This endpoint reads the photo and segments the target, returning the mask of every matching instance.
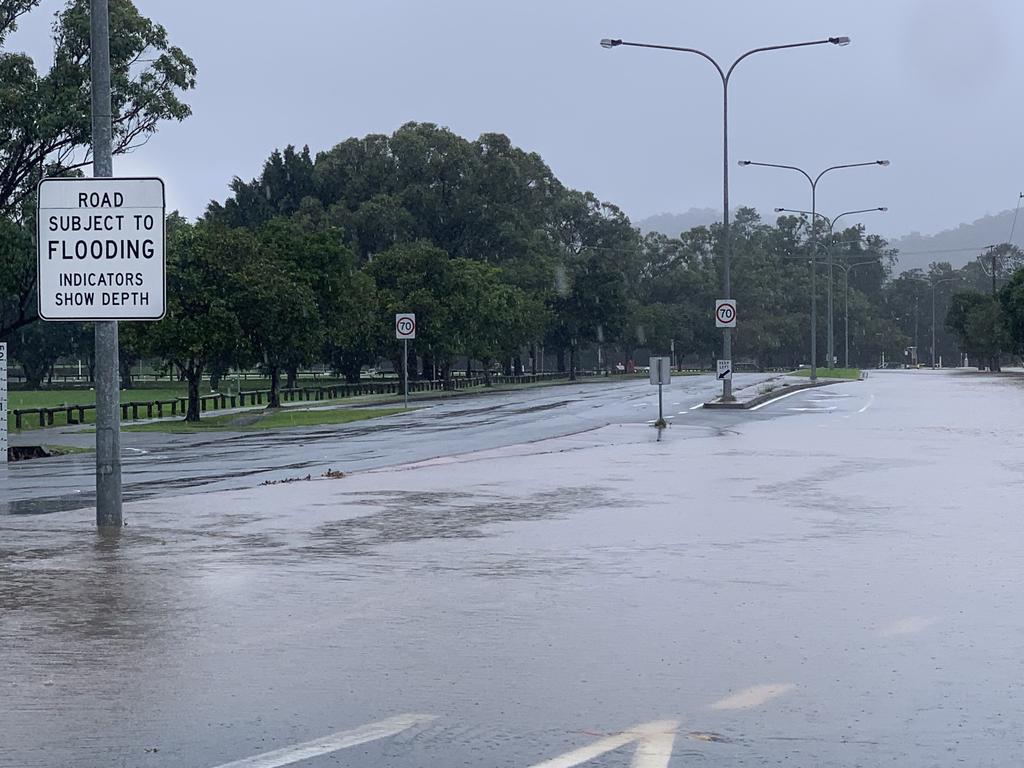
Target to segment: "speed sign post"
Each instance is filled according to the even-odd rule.
[[[398,313],[395,317],[395,329],[396,339],[403,340],[403,383],[404,407],[408,409],[408,340],[416,338],[416,317],[414,313]]]

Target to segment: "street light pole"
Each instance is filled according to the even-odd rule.
[[[849,37],[841,36],[806,42],[760,47],[747,51],[734,60],[727,70],[714,58],[705,52],[694,48],[631,42],[620,39],[601,39],[601,46],[607,49],[622,46],[655,49],[696,54],[711,63],[719,74],[723,88],[723,109],[722,114],[723,136],[723,218],[722,222],[723,260],[723,290],[725,299],[732,299],[731,276],[731,253],[732,247],[730,225],[729,183],[728,120],[728,89],[732,74],[738,64],[751,55],[763,52],[828,44],[843,46],[849,45],[851,41]],[[731,329],[723,328],[723,358],[732,360]],[[734,400],[731,379],[722,379],[722,390],[721,401],[726,402]]]
[[[879,160],[866,162],[834,165],[826,168],[813,177],[808,172],[797,166],[741,160],[738,164],[742,167],[753,166],[776,168],[794,171],[799,173],[806,178],[810,185],[812,202],[811,213],[812,218],[811,223],[810,253],[811,259],[811,326],[810,330],[811,364],[811,371],[810,380],[814,383],[817,379],[816,336],[817,310],[816,281],[816,272],[815,265],[817,256],[816,193],[818,182],[829,172],[840,169],[878,165],[887,167],[891,162],[887,160]]]
[[[854,268],[858,266],[874,264],[879,264],[879,260],[870,260],[847,265],[840,264],[836,264],[844,273],[844,368],[850,368],[849,345],[849,339],[848,284],[849,272]]]
[[[833,268],[834,264],[833,253],[834,229],[835,224],[841,217],[872,212],[886,212],[889,208],[882,206],[873,208],[844,211],[831,218],[819,213],[817,215],[827,223],[829,236],[826,249],[828,264],[828,304],[827,359],[830,367],[835,356],[834,347],[833,296]],[[812,216],[812,227],[814,212],[778,207],[774,209],[776,213],[785,212]],[[846,361],[845,367],[849,368],[848,359],[848,338],[847,338]]]

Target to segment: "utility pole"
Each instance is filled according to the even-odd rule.
[[[119,527],[123,524],[120,443],[120,426],[118,325],[116,321],[95,322],[96,460],[96,520],[99,528]],[[108,0],[90,0],[90,50],[93,174],[97,178],[113,177],[112,152],[112,131]]]

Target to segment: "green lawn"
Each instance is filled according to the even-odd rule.
[[[183,420],[154,422],[143,424],[124,424],[121,430],[133,432],[155,432],[188,433],[224,431],[245,431],[279,429],[299,427],[343,424],[363,420],[394,415],[404,411],[399,408],[343,408],[316,410],[292,407],[275,410],[250,411],[226,415],[203,417],[199,423],[187,423]]]
[[[861,378],[861,370],[857,368],[822,368],[818,367],[817,372],[818,378],[833,378],[857,380]],[[792,373],[792,375],[810,377],[810,369],[802,369]]]

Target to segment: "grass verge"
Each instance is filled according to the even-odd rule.
[[[141,424],[123,424],[122,430],[128,432],[194,433],[224,431],[253,431],[342,424],[388,416],[403,412],[397,408],[382,408],[378,409],[358,408],[315,410],[288,408],[276,410],[250,411],[219,416],[205,416],[197,424],[183,421],[164,421]]]
[[[861,376],[861,370],[858,368],[817,368],[817,374],[818,378],[832,378],[858,380]],[[802,369],[792,373],[792,375],[806,377],[810,377],[810,369]]]

